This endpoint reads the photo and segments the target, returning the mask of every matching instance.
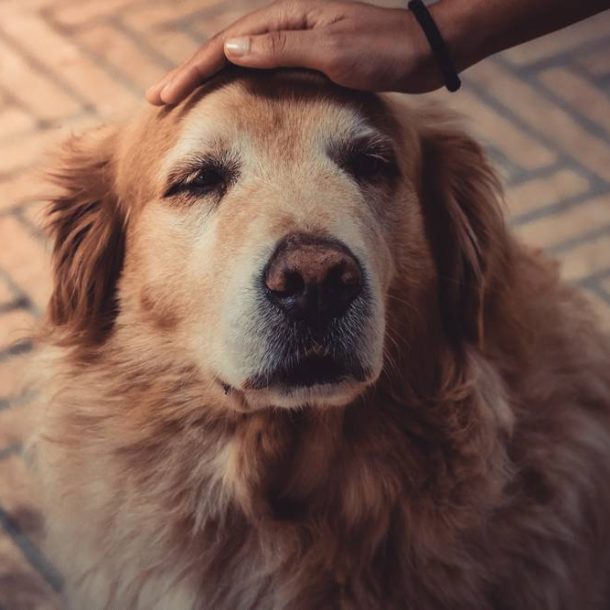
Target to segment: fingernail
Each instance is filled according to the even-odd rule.
[[[158,84],[152,86],[148,88],[145,94],[147,98],[151,98],[156,97],[161,90],[162,90],[162,83],[158,83]]]
[[[242,56],[248,53],[250,49],[250,38],[246,37],[236,38],[230,39],[226,41],[224,47],[227,54],[235,56]]]
[[[171,88],[172,83],[170,82],[164,86],[161,90],[159,94],[160,99],[166,103],[170,101],[167,96]]]

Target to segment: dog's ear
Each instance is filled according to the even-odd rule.
[[[508,247],[508,237],[501,207],[501,189],[497,178],[479,144],[451,120],[447,120],[442,113],[425,121],[420,134],[422,148],[421,187],[421,198],[426,230],[436,264],[438,279],[439,305],[445,331],[450,341],[457,345],[465,343],[481,344],[484,337],[484,310],[496,276],[503,263]]]
[[[100,130],[68,140],[64,146],[57,168],[50,173],[50,179],[59,188],[50,203],[48,214],[48,226],[53,242],[53,259],[54,287],[47,313],[53,326],[62,328],[64,340],[74,344],[94,344],[102,341],[112,327],[116,314],[116,285],[122,269],[124,253],[124,224],[115,188],[114,154],[116,147],[114,131]]]

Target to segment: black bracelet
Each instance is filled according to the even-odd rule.
[[[415,17],[422,29],[429,43],[440,69],[446,88],[451,92],[457,91],[461,86],[461,82],[453,62],[446,44],[436,24],[422,0],[410,0],[408,7]]]

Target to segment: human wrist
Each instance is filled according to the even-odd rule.
[[[440,31],[458,73],[468,68],[487,56],[487,49],[489,42],[486,36],[487,29],[480,22],[479,16],[473,9],[473,0],[440,0],[428,7],[431,15]]]
[[[397,91],[410,93],[418,93],[432,90],[442,87],[441,75],[430,45],[422,29],[412,12],[407,9],[389,9],[395,12],[396,21],[399,25],[400,39],[402,44],[394,46],[398,54],[396,64],[399,70]]]
[[[482,37],[477,34],[482,30],[474,26],[471,11],[467,10],[474,0],[441,0],[427,7],[431,16],[437,26],[448,51],[450,59],[458,73],[476,63],[484,57]],[[440,88],[445,84],[441,69],[426,34],[412,11],[405,9],[397,9],[397,17],[400,21],[402,36],[404,42],[402,56],[410,60],[401,62],[400,91],[415,93],[430,91]]]

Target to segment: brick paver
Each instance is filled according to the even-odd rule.
[[[142,99],[143,89],[170,66],[193,51],[198,43],[261,1],[229,0],[0,0],[0,610],[58,609],[59,578],[40,550],[35,495],[26,478],[21,446],[27,430],[28,399],[17,389],[21,358],[32,346],[24,337],[43,311],[50,289],[48,247],[41,231],[44,190],[39,169],[49,149],[69,134],[122,115]],[[606,328],[610,329],[610,10],[593,19],[488,60],[467,73],[463,90],[457,95],[433,94],[470,117],[473,132],[483,140],[506,183],[507,202],[513,226],[524,241],[544,247],[559,259],[565,279],[583,287]],[[401,6],[397,0],[380,0],[379,4]]]

